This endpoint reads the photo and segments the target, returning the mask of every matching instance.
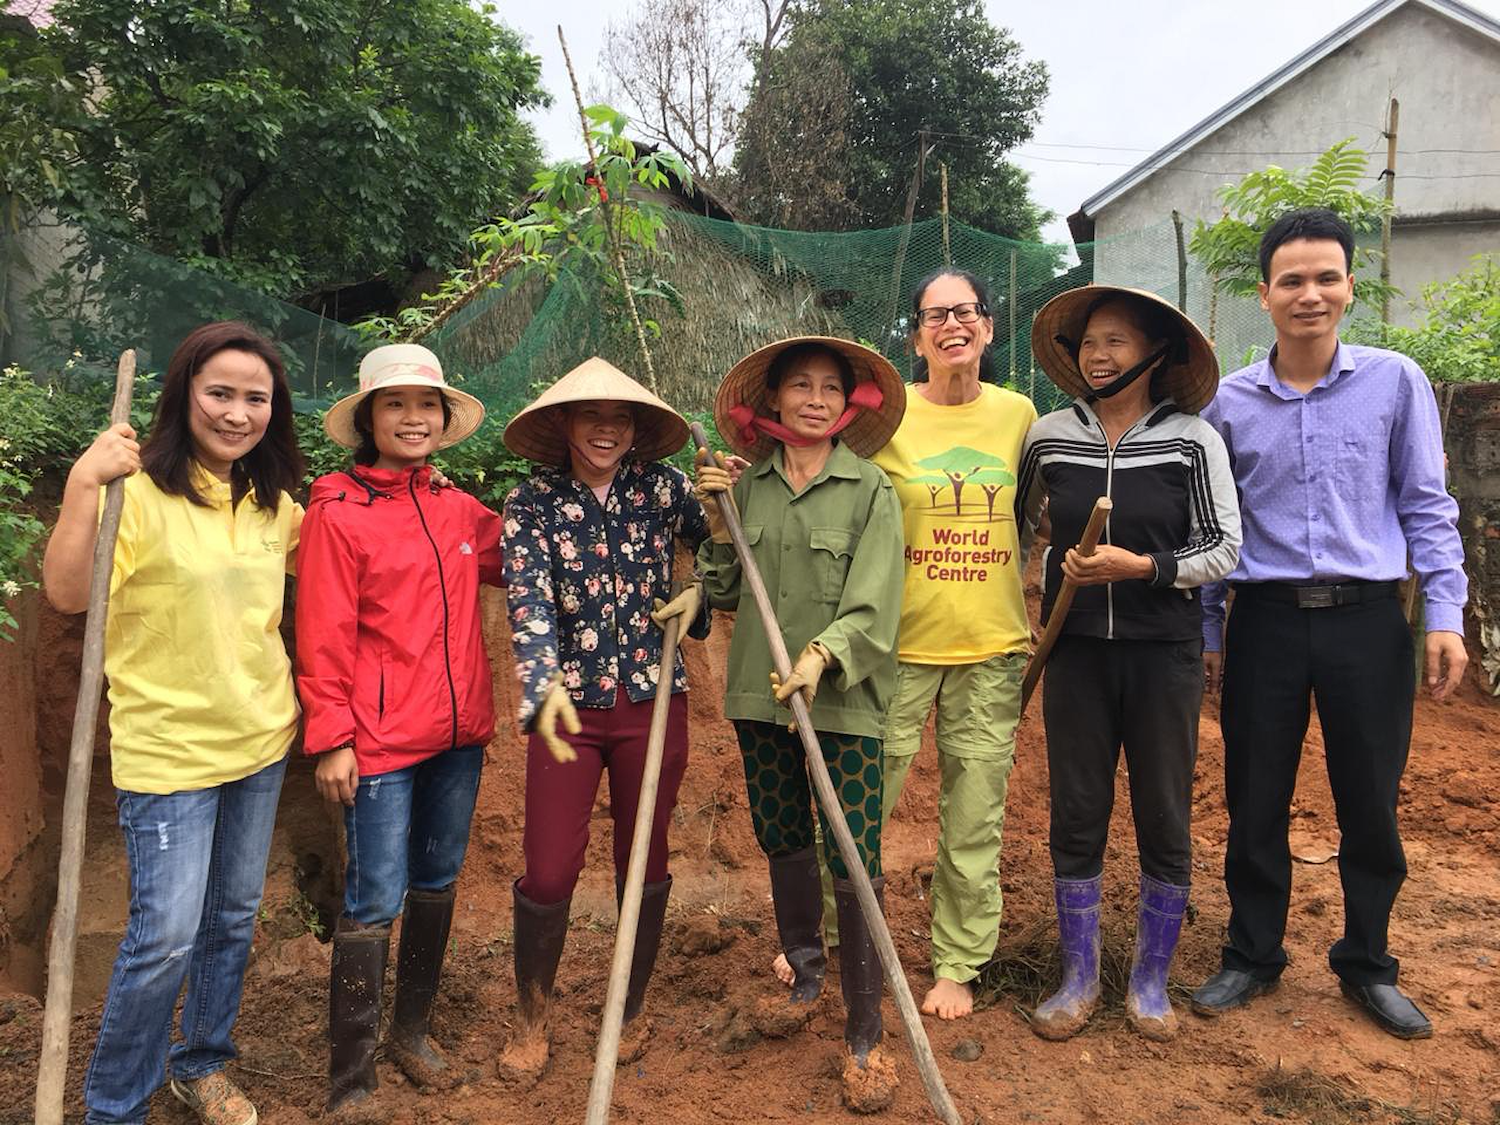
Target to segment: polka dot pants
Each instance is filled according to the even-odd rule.
[[[760,846],[768,856],[786,855],[814,845],[813,806],[815,802],[799,735],[786,730],[785,725],[736,720],[734,724],[742,754],[753,826]],[[869,877],[881,875],[880,840],[882,817],[882,742],[878,738],[819,731],[820,745],[846,822]],[[849,878],[847,869],[820,808],[826,861],[836,878]]]

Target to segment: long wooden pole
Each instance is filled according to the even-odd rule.
[[[556,28],[579,115],[584,140],[591,166],[600,180],[600,204],[616,270],[645,366],[649,387],[654,394],[660,394],[652,360],[642,321],[638,312],[628,274],[618,227],[615,221],[608,194],[603,185],[603,172],[599,166],[579,86],[561,25]]]
[[[1056,641],[1069,610],[1076,591],[1075,583],[1065,577],[1053,605],[1047,626],[1023,677],[1021,708],[1023,713],[1034,691],[1044,666]],[[1077,548],[1081,556],[1088,557],[1093,554],[1112,508],[1112,501],[1107,497],[1099,497]]]
[[[113,558],[123,503],[123,477],[106,485],[105,505],[95,544],[80,677],[69,756],[62,824],[57,901],[53,916],[34,1119],[40,1125],[61,1125],[70,1030],[80,882],[86,832],[86,816],[99,704],[103,683],[104,638]],[[126,350],[120,357],[110,424],[129,422],[136,359],[134,350]]]
[[[1393,97],[1389,101],[1388,122],[1385,134],[1387,141],[1387,163],[1382,175],[1384,182],[1386,210],[1382,220],[1380,277],[1383,287],[1381,318],[1383,323],[1389,323],[1389,294],[1392,216],[1396,173],[1397,137],[1399,118],[1399,101]]]
[[[586,1125],[603,1125],[608,1121],[624,1012],[642,898],[668,720],[681,619],[674,616],[664,627],[663,645],[625,883],[619,913],[614,950],[587,1108]]]
[[[945,1085],[924,1030],[881,908],[842,813],[805,700],[799,691],[790,697],[790,708],[800,737],[814,788],[851,879],[901,1017],[902,1024],[933,1109],[944,1125],[961,1125],[960,1118]],[[743,580],[752,593],[770,647],[774,668],[784,683],[791,674],[792,666],[779,623],[737,513],[726,491],[714,495],[741,565]],[[691,423],[692,438],[699,449],[710,448],[703,425]]]

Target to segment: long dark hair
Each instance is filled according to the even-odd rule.
[[[374,402],[379,392],[378,390],[365,396],[357,405],[352,420],[353,426],[361,441],[353,456],[354,463],[362,467],[373,466],[380,456],[373,434],[373,412]],[[438,391],[442,409],[444,432],[451,422],[452,410],[450,401],[445,393]]]
[[[993,317],[993,306],[989,288],[986,282],[972,272],[954,267],[943,267],[929,274],[918,282],[912,293],[910,315],[910,335],[913,342],[920,328],[919,315],[922,300],[928,288],[941,277],[953,277],[968,283],[973,290],[986,318]],[[984,349],[980,359],[979,378],[982,383],[998,383],[992,351],[993,341]],[[924,356],[915,355],[912,366],[912,379],[916,384],[928,381],[928,364]]]
[[[284,363],[275,344],[247,324],[235,321],[223,321],[200,326],[183,339],[170,358],[149,435],[141,448],[142,468],[163,493],[182,496],[201,506],[211,506],[193,485],[191,469],[195,456],[188,416],[192,404],[191,381],[212,356],[226,350],[238,350],[257,356],[265,362],[272,376],[272,412],[265,434],[253,448],[231,465],[231,486],[234,503],[252,491],[258,506],[275,513],[282,494],[299,488],[304,474],[304,459],[297,444],[290,391],[286,380]]]

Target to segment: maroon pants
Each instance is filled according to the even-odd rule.
[[[613,851],[617,885],[623,885],[628,864],[646,754],[653,700],[632,703],[622,688],[611,710],[578,708],[582,732],[576,736],[558,732],[576,751],[577,761],[558,764],[538,734],[528,740],[523,845],[526,869],[520,885],[522,895],[540,905],[554,904],[570,897],[585,861],[590,821],[601,774],[608,770],[611,814],[614,824]],[[687,761],[687,709],[685,693],[675,693],[671,699],[645,878],[648,883],[667,879],[668,828]]]

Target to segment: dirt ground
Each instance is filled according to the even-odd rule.
[[[1146,1043],[1122,1022],[1120,987],[1133,936],[1136,869],[1123,766],[1106,871],[1106,1008],[1076,1040],[1055,1045],[1032,1036],[1025,1016],[1055,979],[1047,833],[1047,776],[1038,700],[1023,721],[1011,784],[1001,871],[1006,907],[996,962],[982,979],[980,1011],[962,1022],[924,1024],[964,1122],[1353,1121],[1500,1123],[1500,705],[1471,683],[1448,705],[1419,700],[1401,813],[1411,873],[1392,917],[1392,948],[1402,958],[1402,983],[1435,1021],[1434,1039],[1404,1044],[1382,1033],[1340,996],[1325,953],[1342,929],[1336,827],[1315,727],[1308,740],[1293,810],[1295,882],[1287,942],[1293,959],[1278,991],[1212,1023],[1186,1013],[1185,992],[1215,969],[1228,906],[1220,877],[1227,828],[1216,703],[1205,702],[1194,802],[1195,878],[1192,908],[1173,973],[1184,1027],[1173,1044]],[[615,1122],[850,1121],[838,1102],[842,1010],[834,974],[812,1026],[787,1040],[755,1039],[733,1015],[776,989],[767,971],[776,947],[765,866],[751,832],[732,729],[718,716],[730,624],[722,617],[707,645],[690,642],[692,751],[673,830],[674,890],[664,948],[647,1005],[657,1030],[648,1054],[616,1075]],[[602,793],[560,974],[553,1065],[537,1087],[520,1094],[498,1082],[493,1064],[513,1019],[510,882],[520,869],[522,754],[512,726],[505,724],[489,750],[434,1032],[466,1079],[456,1091],[425,1096],[382,1062],[380,1101],[392,1122],[579,1122],[583,1117],[614,926],[607,787]],[[331,821],[313,796],[310,767],[299,761],[287,777],[275,856],[237,1035],[241,1058],[230,1071],[259,1107],[262,1122],[295,1124],[323,1117],[328,948],[315,933],[336,900]],[[925,877],[935,854],[938,777],[930,733],[884,841],[889,922],[917,1000],[930,985]],[[20,993],[0,997],[0,1122],[30,1120],[40,1021],[38,1001]],[[106,770],[95,778],[85,913],[120,911],[123,871]],[[933,1121],[890,998],[884,1016],[903,1084],[885,1121]],[[81,1083],[101,1011],[96,999],[75,1017],[69,1078],[69,1120],[81,1119]],[[514,714],[502,616],[492,601],[488,623],[502,717]],[[163,1092],[152,1103],[152,1120],[186,1124],[192,1117]],[[112,937],[91,954],[96,979],[113,955]]]

